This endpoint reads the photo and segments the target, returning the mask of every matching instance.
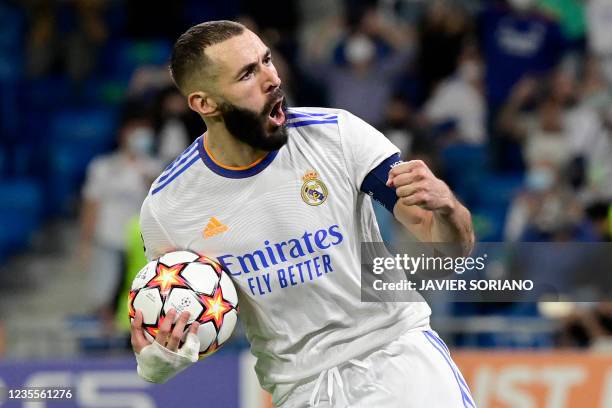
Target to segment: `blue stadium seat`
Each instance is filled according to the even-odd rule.
[[[80,146],[85,150],[94,150],[100,152],[107,150],[114,140],[115,114],[115,109],[111,108],[97,109],[71,109],[62,107],[69,106],[77,106],[77,98],[70,82],[66,77],[57,76],[28,81],[23,87],[19,101],[20,109],[23,113],[20,121],[19,138],[11,152],[12,170],[17,175],[37,175],[43,178],[48,174],[49,151],[54,145],[66,143],[76,146]]]
[[[34,149],[39,148],[43,148],[49,137],[49,127],[51,112],[30,108],[26,106],[20,108],[21,111],[26,113],[22,115],[22,119],[20,122],[18,144],[27,145]]]
[[[462,171],[485,171],[487,167],[487,155],[486,148],[483,146],[470,144],[458,143],[445,147],[441,152],[445,168],[448,172],[452,172],[454,170],[458,170],[460,175]]]
[[[24,13],[20,7],[11,5],[6,2],[0,2],[0,79],[9,80],[14,80],[20,76],[23,71],[22,67],[23,63],[23,50],[24,52],[23,42],[25,23]]]
[[[50,138],[53,143],[67,143],[95,150],[97,149],[101,152],[112,146],[115,139],[116,121],[116,114],[114,109],[69,109],[57,113],[51,120]]]
[[[524,183],[523,177],[519,175],[490,175],[487,177],[483,177],[480,183],[484,187],[478,190],[477,204],[486,207],[492,207],[499,206],[504,208],[508,206],[518,191],[523,187]]]
[[[0,179],[4,178],[6,174],[7,170],[7,162],[6,151],[4,147],[0,145]]]
[[[25,213],[15,210],[0,210],[0,225],[2,225],[2,231],[0,231],[0,257],[5,257],[17,251],[25,249],[29,244],[33,233],[37,228],[37,223]]]
[[[26,112],[35,111],[48,112],[62,106],[71,105],[74,101],[73,87],[71,81],[65,76],[51,76],[38,79],[33,79],[26,82],[22,91],[22,99],[21,101],[22,107]],[[28,116],[28,120],[36,119],[34,115]]]
[[[69,210],[71,202],[78,197],[79,189],[84,179],[86,170],[88,163],[100,152],[91,149],[87,150],[77,145],[72,145],[69,143],[60,143],[51,147],[49,154],[50,158],[49,167],[49,171],[46,177],[46,203],[50,213],[65,212]]]
[[[35,177],[42,181],[48,170],[47,166],[48,156],[48,146],[51,141],[49,132],[50,114],[49,112],[27,109],[20,120],[19,133],[19,137],[7,152],[7,171],[11,174],[21,177]]]
[[[107,152],[114,144],[116,137],[116,115],[114,109],[81,109],[63,111],[51,118],[51,126],[47,159],[48,172],[45,176],[49,206],[52,212],[65,210],[70,198],[74,197],[83,179],[88,163],[96,156]]]
[[[444,148],[441,152],[442,164],[444,168],[443,177],[460,198],[463,201],[469,206],[473,205],[477,197],[479,189],[482,187],[481,179],[487,174],[488,168],[486,147],[468,144],[455,144]]]
[[[7,161],[9,174],[19,177],[28,177],[33,176],[36,172],[37,150],[33,144],[29,143],[19,143],[14,145],[10,151],[10,161]]]
[[[508,209],[514,196],[521,188],[523,184],[522,176],[510,176],[490,175],[481,178],[475,199],[474,206],[472,210],[477,237],[480,241],[490,242],[503,241],[503,233]]]
[[[116,106],[125,101],[125,95],[128,85],[126,80],[122,80],[110,78],[103,78],[93,77],[84,84],[84,88],[81,90],[80,97],[89,106],[97,107],[112,106]]]
[[[29,179],[12,179],[0,181],[0,210],[13,211],[18,211],[25,214],[37,223],[41,219],[43,203],[43,192],[40,184],[36,181]]]
[[[41,186],[38,182],[28,179],[14,179],[0,181],[0,225],[2,225],[0,232],[0,257],[4,257],[14,252],[25,248],[29,243],[33,232],[40,227],[43,211],[43,194]]]
[[[503,233],[507,210],[507,206],[488,206],[486,207],[476,207],[471,209],[475,232],[477,240],[485,242],[498,242],[503,241]]]
[[[164,66],[168,66],[172,48],[171,42],[164,40],[132,41],[117,41],[107,45],[103,51],[101,61],[105,66],[104,72],[111,73],[115,78],[124,79],[129,79],[136,68],[147,65]]]
[[[155,41],[133,41],[126,43],[121,52],[121,62],[133,67],[147,64],[156,65],[165,65],[169,60],[172,48],[172,46],[169,41],[163,40],[159,40]]]

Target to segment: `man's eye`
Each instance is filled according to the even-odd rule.
[[[245,73],[241,78],[241,80],[246,80],[250,78],[253,74],[253,71],[249,71]]]
[[[272,60],[272,57],[270,56],[268,56],[264,58],[263,61],[265,64],[269,64]]]

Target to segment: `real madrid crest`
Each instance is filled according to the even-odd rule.
[[[326,186],[319,178],[319,177],[315,170],[306,172],[302,178],[304,182],[301,188],[301,196],[304,202],[312,206],[317,206],[321,204],[326,201],[328,194],[328,190]]]

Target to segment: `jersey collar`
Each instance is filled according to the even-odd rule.
[[[206,135],[202,135],[198,143],[198,149],[200,157],[206,166],[215,173],[223,177],[236,179],[254,176],[264,170],[274,159],[278,153],[278,150],[270,152],[265,156],[249,165],[240,167],[232,167],[223,165],[215,160],[214,158],[207,148],[206,143]]]

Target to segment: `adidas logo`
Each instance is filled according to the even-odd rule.
[[[209,238],[219,234],[227,231],[229,228],[228,226],[222,223],[217,219],[215,217],[211,217],[203,232],[204,238]]]

